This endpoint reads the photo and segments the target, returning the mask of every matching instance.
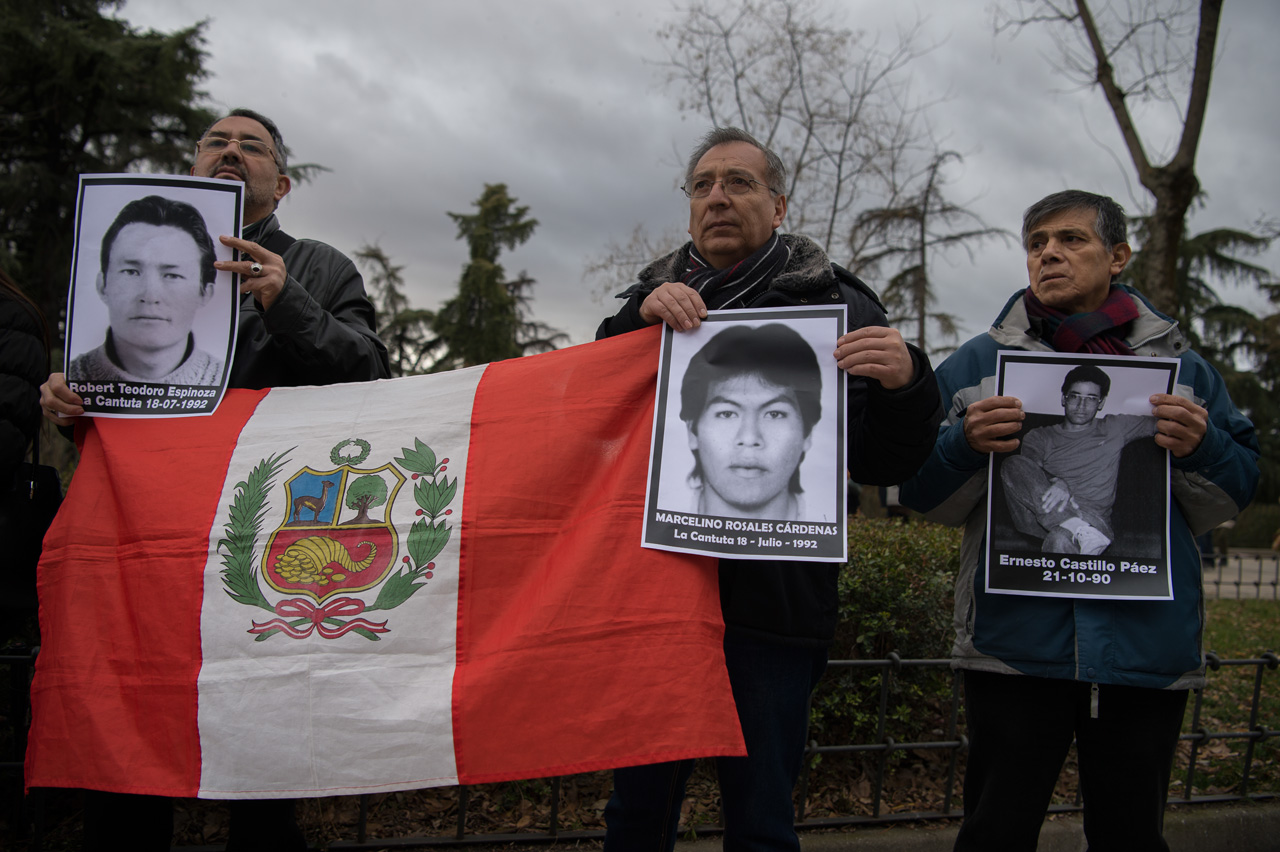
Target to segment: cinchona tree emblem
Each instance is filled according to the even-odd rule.
[[[376,467],[361,467],[373,450],[368,441],[354,437],[338,443],[329,455],[333,468],[319,469],[304,465],[284,482],[284,503],[273,506],[268,499],[292,449],[261,460],[235,488],[223,537],[216,548],[223,555],[221,575],[227,593],[235,602],[269,611],[273,617],[253,622],[248,631],[260,642],[278,634],[301,640],[315,634],[328,640],[353,633],[373,641],[391,630],[386,621],[371,621],[366,614],[397,608],[434,576],[436,558],[447,543],[453,527],[448,521],[459,480],[446,477],[448,458],[438,460],[431,448],[416,438],[413,448],[402,448],[400,457]],[[392,510],[405,484],[412,481],[417,508],[401,554],[401,537],[392,521]],[[270,515],[281,519],[260,550],[258,544],[264,522]],[[376,591],[372,604],[365,599]]]

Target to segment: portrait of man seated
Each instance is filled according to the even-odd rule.
[[[1112,518],[1117,496],[1122,451],[1131,441],[1155,435],[1157,423],[1155,416],[1128,414],[1102,415],[1111,386],[1111,378],[1098,366],[1086,363],[1070,370],[1063,381],[1061,401],[1064,415],[1060,422],[1029,429],[1022,441],[1020,454],[1003,459],[1000,475],[1010,519],[1017,531],[1042,541],[1041,551],[1049,553],[1101,555],[1117,537]]]
[[[196,347],[192,329],[197,313],[212,300],[215,290],[214,245],[203,218],[195,206],[153,194],[130,202],[123,207],[103,236],[96,290],[108,310],[109,326],[103,344],[71,360],[68,381],[129,381],[189,385],[219,385],[224,363]]]
[[[790,520],[809,518],[804,509],[799,467],[811,445],[811,431],[821,416],[821,375],[813,349],[798,332],[777,322],[755,327],[734,325],[718,333],[694,355],[682,380],[680,418],[686,424],[689,447],[696,463],[687,480],[695,496],[696,513],[727,517]]]

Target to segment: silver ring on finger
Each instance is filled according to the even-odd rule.
[[[261,275],[263,271],[263,265],[255,260],[250,266],[250,272],[253,277],[257,277]]]

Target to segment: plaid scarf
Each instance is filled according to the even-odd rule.
[[[1124,339],[1125,328],[1140,315],[1130,297],[1120,288],[1112,286],[1106,300],[1098,310],[1088,313],[1065,314],[1043,303],[1035,297],[1030,288],[1025,290],[1024,302],[1032,330],[1042,340],[1048,341],[1054,350],[1061,352],[1121,355],[1134,355]]]
[[[719,269],[711,267],[695,248],[690,244],[688,266],[681,280],[700,294],[709,309],[719,309],[744,305],[757,294],[767,289],[772,281],[786,266],[791,256],[791,248],[774,232],[766,243],[750,256],[727,268]]]

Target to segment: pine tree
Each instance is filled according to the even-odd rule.
[[[503,249],[513,249],[529,240],[538,224],[536,219],[528,218],[528,206],[517,206],[517,200],[509,195],[505,184],[486,184],[484,191],[474,204],[478,211],[472,214],[448,213],[458,227],[458,238],[466,241],[470,250],[470,259],[463,269],[458,294],[442,306],[433,320],[432,329],[445,348],[444,356],[433,366],[432,371],[448,370],[517,357],[529,351],[545,351],[553,348],[566,336],[539,323],[526,320],[529,290],[534,281],[523,273],[509,282],[498,259]]]
[[[198,86],[205,77],[203,23],[171,33],[137,30],[108,13],[122,4],[111,0],[0,0],[4,47],[0,52],[0,215],[0,264],[39,305],[55,327],[66,303],[78,174],[133,171],[186,172],[195,153],[194,142],[216,116],[201,105],[205,96]]]

